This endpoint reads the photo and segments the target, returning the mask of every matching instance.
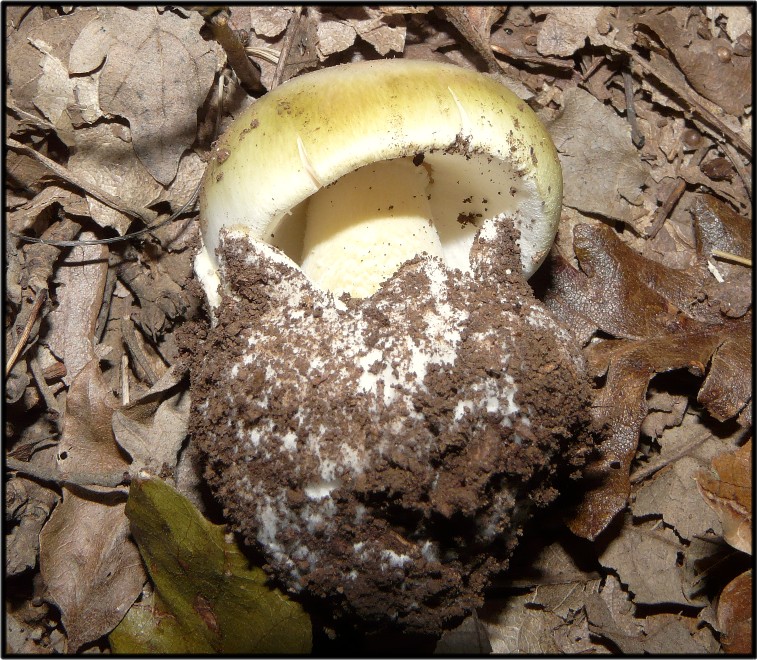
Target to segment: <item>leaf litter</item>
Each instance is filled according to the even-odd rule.
[[[534,280],[535,290],[583,347],[595,384],[594,414],[608,431],[588,474],[546,518],[552,533],[529,536],[528,549],[492,589],[483,609],[437,641],[438,652],[627,653],[741,653],[752,649],[751,624],[739,615],[751,609],[752,272],[751,19],[746,6],[648,7],[232,7],[227,19],[267,90],[304,71],[350,61],[397,55],[445,61],[494,74],[532,104],[549,126],[562,158],[565,182],[563,221],[552,257]],[[183,539],[180,533],[153,534],[168,506],[176,506],[224,552],[235,573],[255,581],[255,603],[279,597],[266,585],[252,555],[239,554],[203,484],[186,423],[190,402],[176,335],[205,314],[191,265],[197,234],[195,215],[191,213],[136,240],[71,249],[25,242],[6,234],[6,386],[6,651],[26,653],[267,648],[229,645],[225,631],[247,633],[232,606],[221,613],[214,599],[227,577],[194,575],[214,583],[212,592],[181,583],[167,569]],[[218,9],[4,6],[7,28],[6,231],[57,240],[122,235],[166,219],[192,199],[216,133],[254,99],[243,89],[209,22]],[[278,614],[256,618],[301,650],[309,648],[310,620],[293,602]],[[314,651],[341,649],[338,632],[313,629]]]

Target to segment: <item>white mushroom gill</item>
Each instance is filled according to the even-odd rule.
[[[442,246],[433,222],[428,190],[429,177],[425,168],[415,166],[408,158],[373,163],[348,174],[310,198],[306,214],[301,269],[315,284],[338,295],[346,291],[354,297],[367,298],[406,261],[421,253],[442,256]]]

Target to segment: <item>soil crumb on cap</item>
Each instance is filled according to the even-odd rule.
[[[217,323],[191,349],[193,410],[189,428],[208,457],[206,475],[235,529],[264,552],[270,570],[292,591],[324,598],[343,616],[373,629],[390,626],[416,632],[439,633],[479,606],[491,575],[504,568],[529,512],[555,499],[555,476],[580,462],[578,457],[590,440],[589,393],[580,356],[547,311],[535,300],[521,274],[519,256],[507,219],[487,220],[471,252],[472,274],[447,269],[439,258],[422,255],[404,264],[370,299],[339,298],[315,288],[298,269],[271,247],[226,235],[218,252],[228,290],[219,306]]]

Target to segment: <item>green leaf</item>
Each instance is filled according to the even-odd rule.
[[[108,636],[112,654],[123,655],[156,654],[170,654],[185,655],[195,653],[214,653],[214,648],[200,635],[192,635],[191,626],[186,626],[173,615],[169,613],[166,606],[159,597],[153,593],[134,604],[120,623]]]
[[[126,509],[132,531],[155,588],[155,596],[152,602],[136,604],[109,637],[115,653],[306,653],[311,650],[312,635],[309,617],[299,605],[286,597],[282,592],[267,585],[267,576],[260,568],[251,568],[232,538],[226,538],[224,527],[208,522],[187,499],[161,480],[149,478],[132,481]]]

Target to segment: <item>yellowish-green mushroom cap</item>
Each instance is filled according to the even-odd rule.
[[[422,252],[441,256],[448,267],[470,271],[469,254],[475,235],[487,219],[507,214],[519,225],[522,266],[527,278],[540,266],[554,239],[561,210],[562,175],[555,147],[541,122],[527,104],[490,76],[451,65],[413,60],[380,60],[332,67],[297,77],[265,95],[239,116],[219,140],[206,172],[199,202],[203,247],[194,265],[213,306],[219,304],[216,250],[222,228],[281,248],[319,287],[360,297],[370,295],[404,261]]]

